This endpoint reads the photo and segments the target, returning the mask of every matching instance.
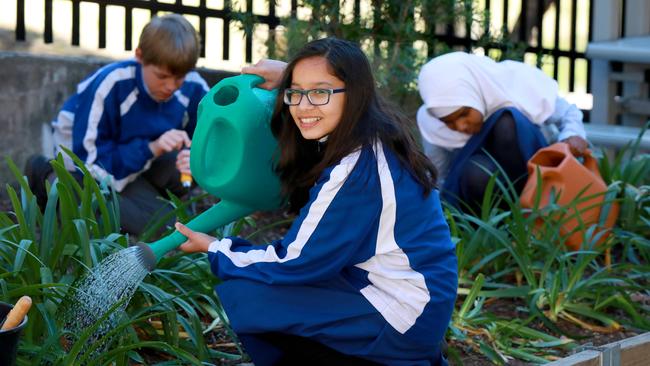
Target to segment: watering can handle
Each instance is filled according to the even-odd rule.
[[[202,213],[186,224],[187,227],[194,231],[201,232],[210,232],[235,220],[250,214],[256,210],[231,202],[222,200],[206,211]],[[174,231],[173,233],[155,242],[149,244],[156,258],[156,262],[160,260],[164,254],[176,248],[188,239],[178,231]]]
[[[581,164],[591,172],[599,175],[599,171],[596,159],[594,158],[591,149],[585,149],[583,156],[583,161]],[[575,157],[571,151],[568,143],[564,142],[560,142],[550,146],[549,148],[553,148],[554,150],[561,151],[565,153],[570,157]]]
[[[250,87],[253,88],[261,89],[257,86],[265,82],[265,80],[262,76],[254,74],[242,74],[238,76],[238,77],[244,80],[248,79],[249,81],[250,79]],[[261,90],[267,91],[265,88]]]
[[[594,158],[590,149],[586,149],[583,155],[584,160],[583,164],[587,169],[593,173],[597,174],[600,176],[598,165],[596,159]]]

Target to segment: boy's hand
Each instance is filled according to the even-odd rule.
[[[185,174],[190,174],[191,176],[190,165],[190,150],[188,149],[181,149],[177,155],[176,160],[176,166],[180,173]]]
[[[193,231],[184,225],[177,222],[175,225],[176,230],[188,238],[188,240],[181,245],[179,249],[187,253],[203,252],[207,252],[210,244],[216,240],[216,238],[203,233]]]
[[[573,155],[577,157],[583,156],[588,148],[588,142],[582,138],[578,136],[571,136],[562,141],[563,142],[568,144]]]
[[[164,133],[157,139],[149,143],[149,147],[155,158],[165,153],[170,152],[174,150],[180,150],[184,147],[190,147],[191,142],[187,134],[184,130],[180,130],[172,129]]]
[[[262,59],[252,66],[249,66],[242,68],[242,74],[253,74],[258,75],[264,78],[265,82],[257,86],[269,90],[279,87],[282,75],[287,65],[287,63],[278,60]]]

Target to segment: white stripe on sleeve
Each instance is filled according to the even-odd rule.
[[[175,93],[174,91],[174,95],[182,105],[186,108],[188,107],[189,103],[189,98],[182,93],[179,88]]]
[[[229,258],[234,265],[238,267],[244,267],[253,264],[262,262],[269,263],[273,262],[282,263],[295,259],[299,257],[303,248],[308,241],[318,225],[326,211],[348,176],[354,167],[360,155],[360,151],[357,151],[343,159],[340,164],[335,167],[330,174],[330,179],[323,186],[314,202],[310,205],[309,210],[298,231],[295,240],[288,245],[286,256],[281,258],[278,255],[274,247],[270,245],[264,250],[250,250],[246,252],[235,252],[231,251],[232,241],[228,238],[212,243],[209,250],[214,252],[219,251]]]
[[[93,164],[97,157],[97,151],[96,142],[98,131],[98,126],[104,111],[104,101],[108,94],[117,82],[127,79],[135,77],[136,66],[129,66],[129,67],[117,69],[113,71],[102,81],[97,89],[89,112],[87,129],[83,141],[83,146],[87,153],[85,164]]]
[[[120,107],[120,116],[124,116],[130,109],[137,100],[137,97],[139,93],[137,86],[127,97],[121,104]]]
[[[185,81],[192,82],[200,84],[204,91],[208,92],[209,88],[207,84],[203,78],[201,77],[199,73],[195,71],[190,71],[192,72],[187,73],[185,79]]]
[[[417,318],[421,315],[430,299],[424,276],[410,267],[409,259],[397,243],[394,232],[397,207],[394,184],[388,164],[382,147],[379,142],[375,147],[378,163],[378,169],[380,178],[383,204],[378,231],[375,255],[365,262],[355,265],[357,267],[368,271],[368,279],[372,283],[361,290],[362,295],[368,300],[397,331],[403,334],[414,325]]]

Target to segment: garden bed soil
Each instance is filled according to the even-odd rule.
[[[621,328],[620,330],[612,333],[601,333],[582,328],[573,323],[560,319],[555,325],[561,330],[576,336],[575,342],[579,345],[574,351],[569,351],[559,354],[560,358],[568,357],[572,354],[580,352],[590,347],[596,347],[636,336],[643,332]],[[485,311],[493,314],[500,319],[524,319],[528,317],[528,312],[519,309],[527,309],[527,305],[520,299],[498,299],[489,303],[484,306]],[[466,344],[454,341],[450,341],[449,346],[455,349],[460,355],[461,363],[455,363],[450,359],[450,365],[461,366],[481,366],[494,365],[489,359],[474,350]],[[557,337],[562,336],[545,327],[541,320],[527,324],[529,327]],[[525,365],[532,365],[532,363],[514,359],[509,361],[507,364],[516,366]],[[618,314],[617,319],[625,319],[625,314]]]
[[[573,335],[577,336],[576,343],[584,347],[599,346],[635,336],[641,333],[623,328],[615,333],[600,333],[587,330],[567,321],[560,319],[556,324],[559,329]],[[486,312],[489,312],[502,319],[526,318],[530,315],[524,310],[529,307],[520,299],[497,299],[486,304],[484,308]],[[489,359],[462,343],[451,341],[449,345],[457,351],[461,360],[460,364],[450,362],[451,365],[466,366],[481,366],[494,365]],[[245,236],[259,229],[290,217],[283,209],[270,212],[258,212],[251,215],[256,223],[256,228],[245,227],[240,235]],[[289,225],[285,224],[262,233],[252,241],[262,243],[281,238],[286,232]],[[211,335],[216,341],[214,345],[215,349],[227,351],[231,347],[230,352],[234,351],[232,342],[223,329],[216,329],[216,335]],[[541,321],[528,324],[529,327],[557,337],[562,336],[546,328]],[[519,360],[514,359],[509,361],[508,365],[518,366],[532,364]],[[558,357],[562,358],[581,351],[582,347],[578,347],[574,352],[561,353]],[[616,314],[616,318],[624,319],[626,314]],[[233,365],[232,361],[225,361],[224,365]]]
[[[0,195],[0,212],[7,212],[12,210],[12,208],[11,203],[9,199],[3,195]]]
[[[622,330],[618,332],[606,334],[591,332],[587,330],[581,329],[582,334],[585,338],[576,342],[580,345],[574,352],[567,352],[559,357],[564,358],[590,348],[600,346],[636,336],[640,333],[632,331]],[[450,360],[450,365],[459,366],[492,366],[495,364],[481,354],[471,349],[466,344],[453,341],[449,343],[449,347],[454,347],[460,355],[461,363],[456,363]],[[507,365],[517,366],[530,365],[535,365],[518,359],[509,360]]]
[[[641,333],[631,330],[623,329],[613,333],[600,333],[581,328],[561,319],[557,324],[560,329],[581,337],[581,339],[576,339],[577,343],[586,347],[591,346],[599,346],[635,336]],[[519,299],[500,299],[486,304],[485,310],[502,319],[526,318],[529,314],[521,310],[528,307]],[[240,234],[244,236],[250,235],[260,229],[290,217],[283,209],[269,212],[257,212],[251,215],[256,223],[256,227],[245,227]],[[484,356],[462,343],[451,341],[448,346],[458,351],[463,366],[483,366],[494,364]],[[223,328],[218,328],[206,336],[206,340],[215,349],[223,352],[236,353],[236,348]],[[289,225],[285,224],[260,233],[253,238],[253,242],[262,243],[279,239],[285,234]],[[0,212],[12,211],[12,206],[8,197],[0,194]],[[557,336],[540,322],[527,324],[532,328]],[[242,361],[220,360],[221,365],[237,365]],[[507,365],[528,365],[528,363],[518,360],[511,360]],[[150,361],[156,359],[160,360],[161,355],[152,354]],[[199,212],[209,206],[210,202],[206,202],[203,207],[199,207]],[[568,352],[560,356],[566,357],[572,354]],[[210,323],[211,319],[206,319],[206,324]]]

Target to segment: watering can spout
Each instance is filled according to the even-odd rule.
[[[197,115],[197,123],[190,151],[190,168],[196,183],[209,193],[221,199],[221,201],[186,224],[192,231],[209,232],[259,210],[272,210],[280,207],[283,202],[280,192],[280,182],[274,170],[277,143],[270,129],[270,122],[277,94],[276,90],[272,91],[256,88],[265,80],[259,76],[245,74],[224,79],[212,88],[200,102]],[[179,246],[188,239],[180,233],[176,232],[153,243],[141,245],[141,259],[150,272],[165,253]]]

